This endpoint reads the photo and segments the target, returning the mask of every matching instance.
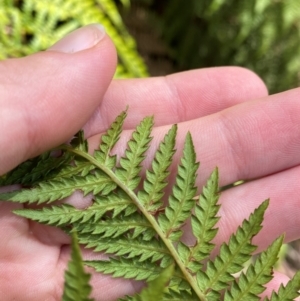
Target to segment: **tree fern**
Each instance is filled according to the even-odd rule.
[[[119,158],[111,153],[121,134],[123,122],[128,112],[124,111],[118,116],[102,138],[97,150],[92,155],[88,153],[88,146],[82,132],[78,133],[70,144],[61,146],[54,151],[38,157],[22,164],[2,178],[3,183],[22,183],[17,175],[29,173],[26,187],[12,192],[0,194],[0,199],[20,203],[49,204],[41,209],[24,209],[14,211],[19,215],[41,223],[59,227],[68,233],[75,231],[79,242],[87,248],[91,248],[96,252],[105,252],[110,258],[106,260],[85,261],[86,265],[94,268],[97,272],[123,278],[148,281],[149,285],[143,292],[133,296],[127,296],[120,300],[172,300],[208,301],[227,300],[259,300],[259,296],[265,289],[265,285],[272,279],[272,270],[284,237],[278,238],[251,266],[236,279],[234,275],[241,272],[256,248],[252,241],[253,237],[259,233],[269,201],[264,201],[236,230],[229,240],[221,245],[217,255],[211,259],[211,254],[215,247],[213,241],[218,231],[217,226],[219,205],[218,170],[214,170],[197,198],[196,180],[199,164],[196,159],[196,153],[191,135],[187,134],[175,181],[169,196],[164,196],[169,179],[169,171],[175,151],[177,126],[173,126],[165,136],[154,155],[150,169],[142,173],[142,165],[151,141],[151,130],[153,126],[153,117],[146,117],[135,129],[123,155]],[[66,204],[55,205],[50,204],[55,200],[71,195],[76,189],[86,194],[92,194],[93,202],[88,208],[78,209]],[[274,292],[266,301],[291,300],[299,295],[300,279],[298,273],[285,287],[281,286],[278,292]],[[189,222],[196,242],[190,245],[182,242],[183,226]],[[45,172],[49,165],[49,160],[54,162],[50,172]],[[30,180],[32,187],[27,187]],[[34,177],[30,176],[32,170]]]

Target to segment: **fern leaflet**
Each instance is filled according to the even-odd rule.
[[[89,296],[92,290],[91,285],[90,287],[89,282],[91,275],[85,272],[79,246],[78,243],[76,233],[72,233],[72,244],[71,259],[68,266],[68,270],[65,273],[65,285],[63,294],[62,301],[93,301],[93,299],[90,299]]]
[[[143,120],[133,133],[132,138],[128,143],[128,148],[125,152],[125,156],[121,158],[120,163],[121,167],[116,169],[116,176],[130,189],[135,189],[138,185],[140,181],[140,177],[139,174],[141,170],[140,164],[145,158],[144,154],[148,148],[150,143],[151,139],[150,135],[153,124],[153,117],[148,117]]]
[[[181,164],[178,168],[178,173],[176,179],[176,183],[173,189],[173,193],[169,199],[169,205],[165,207],[165,212],[159,215],[158,220],[160,226],[167,238],[171,239],[173,241],[178,241],[182,234],[181,228],[183,224],[191,214],[191,211],[194,207],[195,203],[194,198],[196,194],[196,189],[195,185],[196,177],[196,173],[199,165],[196,161],[196,156],[191,136],[189,133],[186,138]]]
[[[216,169],[208,180],[207,185],[203,187],[203,190],[195,207],[195,214],[191,218],[192,231],[196,238],[196,244],[190,247],[186,255],[181,258],[185,258],[185,263],[191,271],[196,272],[202,268],[201,261],[209,257],[210,252],[213,250],[214,246],[211,242],[218,232],[215,226],[219,219],[216,215],[220,207],[217,203],[219,198],[218,187],[218,182],[215,180],[218,179],[218,170]]]
[[[152,170],[146,170],[146,177],[144,181],[144,186],[142,191],[138,191],[138,197],[141,202],[145,208],[149,211],[155,211],[162,206],[161,200],[164,194],[163,190],[167,184],[167,178],[169,175],[169,168],[172,162],[172,159],[175,152],[174,148],[175,146],[175,139],[177,130],[177,126],[175,124],[169,131],[162,142],[161,142],[159,147],[155,154],[155,156],[152,165]]]
[[[206,271],[197,271],[197,278],[198,284],[203,291],[207,292],[208,300],[219,300],[220,296],[219,291],[226,288],[230,282],[234,280],[233,274],[238,272],[243,269],[243,264],[247,262],[251,257],[251,253],[255,251],[256,247],[251,242],[252,238],[258,233],[261,228],[261,224],[263,220],[264,213],[267,207],[269,202],[265,201],[250,216],[249,220],[244,221],[241,227],[239,227],[235,235],[231,236],[228,244],[224,243],[220,249],[219,255],[213,260],[208,260]]]
[[[272,278],[272,269],[278,259],[278,254],[282,245],[283,239],[283,235],[273,242],[273,244],[269,248],[258,257],[254,264],[249,266],[246,273],[242,273],[239,278],[238,282],[233,282],[231,289],[226,291],[224,301],[234,301],[251,300],[255,301],[260,300],[259,294],[261,294],[265,289],[264,285],[268,283]]]
[[[113,168],[116,164],[116,155],[112,156],[111,157],[110,152],[116,143],[119,139],[124,121],[127,115],[126,111],[123,111],[116,119],[112,124],[105,134],[101,137],[101,142],[99,146],[99,150],[94,151],[94,157],[102,164],[108,167],[109,168]]]

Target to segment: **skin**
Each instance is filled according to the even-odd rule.
[[[2,175],[19,163],[67,140],[83,126],[92,148],[97,146],[101,134],[119,113],[128,105],[129,111],[124,133],[114,151],[120,155],[132,130],[145,115],[155,115],[155,125],[152,144],[147,157],[147,167],[159,142],[173,123],[178,123],[177,149],[179,153],[175,158],[174,164],[178,163],[186,131],[192,132],[198,159],[201,163],[197,185],[201,187],[215,166],[219,166],[221,187],[242,179],[250,181],[245,184],[225,191],[220,197],[221,211],[220,230],[215,240],[217,245],[226,240],[238,225],[266,198],[272,199],[266,214],[263,231],[254,239],[260,251],[283,232],[287,241],[298,239],[300,222],[299,215],[300,189],[299,183],[300,173],[300,88],[269,96],[264,83],[251,71],[235,67],[216,68],[195,70],[163,77],[145,79],[111,80],[116,66],[115,48],[107,35],[103,40],[90,49],[71,54],[49,51],[18,59],[0,61],[1,150],[0,171]],[[0,201],[0,295],[2,300],[38,300],[57,301],[61,299],[63,284],[63,275],[69,256],[70,239],[57,229],[30,222],[10,212],[23,206]],[[94,299],[101,301],[111,301],[126,294],[131,294],[143,285],[132,281],[119,280],[94,273],[92,280]],[[78,193],[65,201],[84,208],[91,200],[85,199]],[[267,291],[278,287],[279,283],[286,282],[287,277],[275,272],[275,277]],[[88,259],[104,256],[83,250],[84,257]],[[190,244],[193,239],[188,228],[183,238]],[[6,191],[14,188],[0,188]]]

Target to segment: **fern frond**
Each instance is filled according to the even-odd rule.
[[[165,213],[159,215],[158,222],[166,237],[174,241],[178,241],[182,235],[182,231],[180,229],[187,219],[191,215],[191,211],[195,204],[194,198],[197,190],[195,186],[196,174],[200,163],[196,163],[196,156],[192,140],[190,133],[188,132],[184,146],[182,161],[178,168],[178,173],[176,179],[176,183],[173,189],[173,193],[169,199],[169,205],[165,209]]]
[[[127,111],[123,111],[115,120],[107,131],[101,138],[101,142],[99,146],[99,150],[94,151],[94,157],[102,164],[108,167],[108,168],[112,168],[115,167],[116,163],[116,155],[112,156],[110,154],[111,151],[114,146],[119,139],[120,135],[122,131],[122,127],[125,119],[127,115]]]
[[[131,200],[125,197],[117,197],[113,194],[110,194],[106,196],[96,196],[93,204],[85,209],[81,210],[67,204],[57,205],[58,206],[45,207],[41,209],[21,209],[13,211],[18,215],[41,223],[58,227],[63,227],[69,224],[78,222],[85,223],[88,221],[95,223],[99,221],[102,217],[102,216],[108,212],[112,212],[112,217],[116,216],[122,212],[124,212],[125,216],[132,214],[136,209],[132,204]]]
[[[219,209],[218,172],[217,168],[210,176],[199,198],[195,198],[197,191],[195,185],[198,165],[192,139],[188,133],[183,149],[183,154],[171,195],[166,203],[163,197],[175,149],[176,126],[172,127],[161,142],[153,160],[151,169],[146,172],[144,182],[140,183],[140,173],[145,155],[150,143],[153,117],[145,118],[134,132],[119,166],[117,158],[111,155],[112,149],[119,138],[126,114],[125,110],[118,117],[102,139],[98,149],[93,156],[88,153],[88,144],[80,132],[71,143],[60,147],[62,155],[73,159],[46,173],[42,181],[32,187],[9,193],[0,194],[0,200],[9,200],[21,203],[48,203],[68,196],[77,190],[92,194],[92,204],[84,209],[78,209],[66,204],[49,206],[39,209],[26,209],[14,211],[19,215],[46,224],[60,227],[69,234],[76,230],[79,242],[87,248],[93,248],[95,252],[104,252],[110,257],[107,261],[96,260],[85,263],[100,273],[131,279],[153,281],[170,265],[174,265],[174,271],[160,297],[161,301],[170,300],[211,301],[229,300],[256,300],[271,277],[271,272],[282,241],[282,236],[244,273],[236,281],[233,275],[240,272],[256,248],[252,243],[252,238],[261,230],[264,213],[269,204],[268,199],[250,215],[230,238],[228,243],[223,243],[215,259],[209,259],[214,247],[212,241],[217,233],[216,224],[219,219],[217,215]],[[281,287],[278,294],[274,292],[271,298],[264,301],[275,301],[290,300],[298,295],[300,276],[298,275],[285,287]],[[194,245],[189,245],[180,240],[184,225],[190,220],[195,241]],[[39,164],[48,166],[49,153]],[[143,295],[139,294],[133,297],[128,297],[127,300],[139,300]],[[139,191],[137,184],[143,184],[143,189]],[[54,156],[53,160],[61,159]]]
[[[142,216],[136,213],[126,217],[118,216],[112,220],[111,218],[103,219],[95,223],[90,221],[83,224],[81,223],[74,223],[73,225],[78,233],[87,233],[91,234],[96,235],[100,238],[111,237],[115,238],[120,236],[131,231],[134,238],[140,235],[148,236],[152,237],[155,233],[152,228],[150,223]]]
[[[161,273],[163,269],[158,266],[153,265],[152,261],[136,262],[135,260],[123,258],[119,259],[111,258],[109,261],[85,261],[86,265],[94,268],[98,272],[111,275],[114,277],[122,277],[127,279],[144,280],[149,280],[147,281],[153,280],[158,277]]]
[[[219,198],[218,185],[218,169],[215,169],[208,180],[206,186],[204,186],[201,194],[195,208],[195,212],[192,216],[191,220],[192,230],[194,235],[196,239],[196,244],[190,248],[185,260],[185,263],[191,271],[196,272],[202,267],[201,261],[209,257],[210,254],[214,247],[214,244],[211,243],[218,231],[215,227],[219,219],[220,218],[216,216],[219,210],[220,205],[217,204]]]
[[[64,169],[71,161],[73,156],[69,154],[65,154],[56,158],[51,152],[47,152],[37,157],[26,161],[15,168],[0,179],[0,185],[4,186],[14,184],[20,184],[28,186],[30,185],[34,185],[48,177],[53,176],[58,173],[60,169]]]
[[[49,151],[47,151],[41,155],[26,161],[22,163],[11,171],[6,174],[6,176],[0,179],[0,185],[21,184],[27,186],[36,184],[49,179],[59,180],[64,177],[68,178],[71,176],[79,174],[83,176],[87,174],[92,168],[91,164],[86,162],[79,162],[75,161],[71,167],[70,163],[74,160],[74,155],[66,152],[59,155]],[[71,143],[72,147],[80,150],[86,152],[88,151],[88,147],[87,142],[84,138],[83,131],[79,131],[72,140]]]
[[[35,203],[39,204],[46,203],[50,203],[55,201],[69,196],[77,190],[81,190],[86,196],[89,193],[99,194],[100,192],[104,195],[109,193],[116,188],[116,185],[108,176],[101,172],[98,171],[93,174],[88,175],[85,177],[80,177],[76,176],[72,178],[63,178],[59,181],[51,180],[53,181],[43,182],[39,183],[37,187],[32,189],[25,189],[20,192],[15,192],[5,193],[1,194],[2,200],[8,200],[13,202],[24,203]]]
[[[72,165],[64,166],[64,168],[60,170],[58,170],[55,174],[51,174],[44,180],[49,181],[49,180],[58,181],[62,180],[65,178],[72,178],[76,176],[84,177],[90,173],[90,171],[94,170],[96,168],[90,162],[76,159],[73,163]]]
[[[76,235],[74,232],[72,235],[72,242],[71,259],[68,265],[68,269],[65,273],[65,281],[64,290],[62,298],[62,301],[92,301],[95,299],[90,299],[89,297],[91,293],[92,289],[88,282],[92,276],[84,271],[83,261],[81,255]]]
[[[118,178],[130,189],[135,189],[138,185],[141,179],[139,174],[142,168],[140,164],[145,158],[145,151],[149,148],[149,144],[151,140],[150,134],[153,126],[153,117],[146,117],[137,127],[133,133],[132,138],[128,143],[128,147],[125,152],[125,157],[121,157],[120,163],[121,167],[117,168],[115,173]]]
[[[160,241],[153,237],[150,241],[146,241],[140,237],[133,239],[131,235],[123,238],[117,238],[101,239],[94,235],[79,233],[79,242],[84,245],[88,248],[93,248],[95,252],[101,252],[103,251],[107,254],[113,254],[116,256],[126,256],[126,258],[135,258],[140,262],[147,260],[151,260],[152,262],[156,262],[164,258],[165,261],[172,261],[171,255],[169,251]]]
[[[61,206],[57,206],[45,207],[39,210],[29,209],[23,209],[15,210],[14,213],[22,217],[29,218],[34,221],[45,224],[57,226],[57,227],[74,222],[82,218],[80,210],[78,210],[74,207],[68,204],[62,204]],[[86,211],[85,216],[89,217],[89,215]]]
[[[293,301],[298,297],[300,296],[299,290],[300,276],[300,271],[298,271],[294,276],[286,285],[286,286],[281,285],[278,292],[277,293],[273,291],[273,292],[270,298],[266,297],[263,301]]]
[[[265,251],[259,255],[254,264],[251,264],[248,268],[246,272],[241,274],[238,281],[234,281],[232,287],[228,290],[225,293],[224,301],[244,301],[242,300],[256,301],[260,300],[259,294],[261,294],[266,288],[263,286],[266,284],[272,279],[273,268],[275,264],[278,259],[278,255],[283,242],[283,235],[273,242],[271,246]]]
[[[156,151],[154,159],[152,165],[152,170],[146,170],[146,178],[143,183],[143,190],[138,192],[138,197],[140,201],[148,212],[154,212],[162,206],[162,198],[164,194],[163,190],[167,184],[167,178],[170,174],[169,170],[175,150],[175,139],[177,131],[177,126],[174,124],[167,134],[164,139],[160,144],[158,150]]]
[[[266,200],[250,215],[249,220],[244,221],[241,227],[239,227],[236,233],[231,236],[228,244],[222,244],[219,254],[214,260],[209,260],[207,264],[207,268],[205,272],[201,271],[197,271],[197,281],[199,286],[211,301],[220,299],[220,295],[219,291],[226,288],[229,282],[234,280],[233,274],[237,273],[243,269],[243,264],[249,259],[256,248],[251,242],[252,238],[259,232],[262,227],[261,225],[265,211],[268,206],[269,201]]]

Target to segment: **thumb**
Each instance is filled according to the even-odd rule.
[[[99,105],[106,90],[114,74],[116,63],[116,52],[111,40],[100,25],[93,24],[74,31],[55,44],[47,51],[17,59],[10,59],[0,62],[0,126],[1,130],[0,143],[0,174],[5,173],[26,159],[33,157],[52,147],[56,146],[67,140],[84,125],[95,109]]]

